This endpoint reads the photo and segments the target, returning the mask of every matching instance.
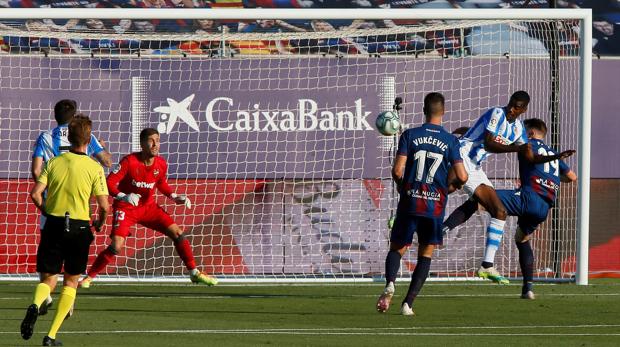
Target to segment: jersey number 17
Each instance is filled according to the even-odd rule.
[[[438,153],[433,152],[429,152],[425,150],[420,150],[414,153],[414,161],[417,161],[416,180],[422,183],[425,173],[426,159],[432,159],[432,162],[426,174],[425,182],[428,184],[432,184],[434,181],[434,177],[443,159],[443,155]]]

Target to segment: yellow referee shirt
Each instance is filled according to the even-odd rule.
[[[87,155],[68,152],[49,160],[43,170],[37,182],[47,185],[47,198],[45,202],[45,210],[48,215],[63,217],[68,211],[71,219],[90,221],[90,196],[109,195],[103,168],[94,160]]]

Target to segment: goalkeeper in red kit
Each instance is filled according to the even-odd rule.
[[[184,237],[183,232],[166,211],[156,203],[154,197],[156,189],[179,204],[185,204],[186,208],[191,208],[191,202],[186,196],[174,194],[167,181],[167,162],[159,155],[160,143],[159,132],[151,127],[141,130],[140,137],[141,151],[125,156],[109,175],[107,179],[108,190],[115,199],[113,206],[114,212],[114,218],[111,236],[111,244],[97,256],[87,275],[80,283],[82,288],[89,288],[93,280],[114,258],[121,250],[132,226],[138,224],[155,230],[168,236],[174,243],[175,248],[190,274],[191,281],[195,283],[202,283],[211,286],[217,284],[217,279],[202,273],[197,269],[189,240]]]

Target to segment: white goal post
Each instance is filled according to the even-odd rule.
[[[396,138],[381,137],[373,128],[375,115],[391,107],[389,98],[403,96],[404,108],[401,117],[408,126],[420,125],[421,99],[426,92],[439,91],[447,95],[446,129],[468,126],[487,108],[505,105],[511,92],[526,88],[533,99],[526,117],[539,117],[551,124],[548,142],[565,149],[577,147],[578,154],[569,162],[578,167],[578,186],[564,189],[555,212],[543,226],[535,246],[538,279],[588,284],[591,104],[592,13],[589,9],[500,9],[496,10],[364,9],[329,10],[307,9],[74,9],[1,9],[0,38],[4,37],[6,52],[0,51],[0,111],[4,141],[0,141],[0,195],[6,196],[0,244],[0,279],[33,279],[38,231],[38,217],[28,198],[32,145],[38,134],[55,126],[51,110],[58,99],[75,98],[81,111],[93,117],[95,134],[102,135],[117,162],[124,155],[137,149],[137,133],[143,126],[156,127],[162,134],[162,155],[170,161],[169,178],[179,193],[188,194],[196,206],[190,212],[158,199],[189,235],[199,266],[225,281],[372,281],[382,277],[389,233],[385,225],[394,206],[389,170]],[[44,19],[159,20],[211,20],[226,24],[234,21],[281,20],[296,23],[314,20],[344,20],[393,21],[401,25],[367,28],[350,28],[337,31],[253,32],[181,32],[96,31],[88,28],[63,31],[24,30],[23,21]],[[102,279],[178,281],[186,272],[168,240],[140,227]],[[471,279],[484,247],[484,214],[479,214],[441,248],[431,270],[434,279]],[[493,156],[485,168],[497,188],[514,188],[518,172],[513,156]],[[508,223],[498,262],[501,271],[518,278],[518,261],[512,237],[515,221]],[[550,45],[556,45],[558,27],[578,22],[577,42],[566,55],[552,57]],[[415,264],[415,246],[401,266],[401,277],[408,277]],[[97,235],[90,260],[109,243],[105,235]],[[36,37],[61,41],[56,53],[44,48]],[[451,196],[447,215],[463,200],[464,194]],[[182,103],[193,119],[177,117],[178,105]],[[447,31],[457,39],[454,46],[446,46]],[[160,43],[175,41],[175,50]],[[489,40],[499,40],[507,46],[489,44]],[[203,48],[203,42],[218,42]]]

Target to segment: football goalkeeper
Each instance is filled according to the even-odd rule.
[[[197,269],[190,244],[183,234],[182,230],[172,219],[166,211],[156,203],[154,198],[155,188],[179,204],[184,204],[187,208],[191,208],[191,202],[186,196],[174,194],[167,181],[167,162],[159,155],[160,143],[159,132],[151,127],[141,130],[140,137],[141,151],[125,156],[107,178],[108,189],[115,200],[113,205],[114,213],[113,229],[111,235],[111,244],[97,256],[87,275],[80,283],[82,288],[89,288],[93,279],[107,266],[122,249],[126,238],[130,233],[130,229],[135,223],[155,230],[168,236],[174,243],[175,248],[190,274],[191,281],[195,283],[201,283],[211,286],[218,284],[217,279],[202,273]]]

